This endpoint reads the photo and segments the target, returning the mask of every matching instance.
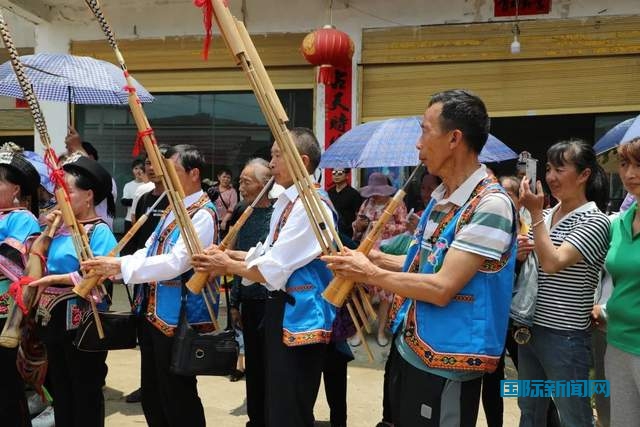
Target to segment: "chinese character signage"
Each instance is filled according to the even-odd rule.
[[[351,128],[352,124],[352,108],[351,104],[352,96],[352,71],[351,66],[342,68],[340,67],[332,67],[331,72],[335,73],[334,83],[325,85],[325,141],[324,146],[325,150],[343,134]],[[325,188],[329,188],[332,184],[332,179],[329,169],[325,173]]]
[[[548,14],[551,9],[551,0],[517,0],[517,15],[525,15]],[[494,17],[503,17],[516,16],[516,0],[494,0]]]

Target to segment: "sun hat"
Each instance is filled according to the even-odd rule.
[[[396,190],[393,186],[389,185],[386,175],[379,172],[373,172],[368,178],[367,185],[360,188],[360,193],[364,198],[368,198],[374,196],[390,196],[394,194]]]

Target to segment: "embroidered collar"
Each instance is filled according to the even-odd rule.
[[[450,195],[448,199],[445,199],[446,187],[442,183],[433,191],[432,196],[436,201],[437,204],[443,204],[452,203],[459,207],[464,205],[469,199],[479,182],[480,182],[487,177],[486,166],[481,164],[479,168],[475,171]]]

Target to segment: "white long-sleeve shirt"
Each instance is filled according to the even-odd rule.
[[[265,286],[272,291],[284,289],[289,278],[293,272],[311,262],[321,254],[321,248],[316,238],[303,205],[298,196],[298,192],[295,186],[291,186],[280,194],[274,205],[274,210],[271,217],[269,234],[264,245],[265,252],[260,256],[246,263],[249,268],[256,266],[266,280]],[[280,231],[278,239],[274,242],[274,234],[282,215],[290,201],[296,200],[285,224]],[[328,205],[322,204],[330,219],[334,222],[332,213]]]
[[[173,279],[191,269],[191,257],[185,245],[181,234],[169,253],[151,256],[147,257],[147,251],[158,234],[154,232],[147,241],[144,248],[137,251],[133,254],[121,257],[121,269],[123,281],[128,284],[132,284]],[[197,235],[199,236],[202,247],[209,247],[214,240],[214,223],[212,215],[204,209],[199,209],[192,218],[193,225]],[[187,207],[193,204],[204,194],[201,190],[186,197],[183,202]],[[160,234],[174,219],[174,214],[171,210],[165,219],[161,220],[162,224]]]

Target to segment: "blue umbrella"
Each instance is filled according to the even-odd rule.
[[[368,122],[353,128],[336,140],[325,152],[322,156],[320,167],[325,168],[353,168],[414,166],[419,163],[418,152],[415,147],[416,141],[420,137],[422,130],[420,125],[421,117],[408,117]],[[494,136],[490,134],[487,142],[479,157],[480,161],[485,163],[498,162],[517,158],[517,154]]]
[[[27,74],[34,88],[35,93],[38,99],[79,104],[101,104],[114,105],[127,104],[127,98],[126,81],[120,68],[108,62],[92,58],[62,54],[39,53],[34,55],[27,55],[20,58],[26,69]],[[8,96],[23,99],[23,93],[9,61],[0,65],[0,95]],[[134,86],[138,95],[142,102],[150,102],[154,99],[149,92],[135,80]]]
[[[626,141],[632,138],[627,138],[627,133],[633,122],[639,122],[638,117],[625,120],[616,125],[608,131],[598,140],[594,146],[595,153],[599,155],[619,145],[622,141]]]
[[[613,173],[617,172],[618,166],[618,159],[616,147],[635,138],[640,137],[640,115],[634,118],[631,118],[617,124],[600,138],[594,146],[594,149],[598,157],[598,161],[605,171]]]

